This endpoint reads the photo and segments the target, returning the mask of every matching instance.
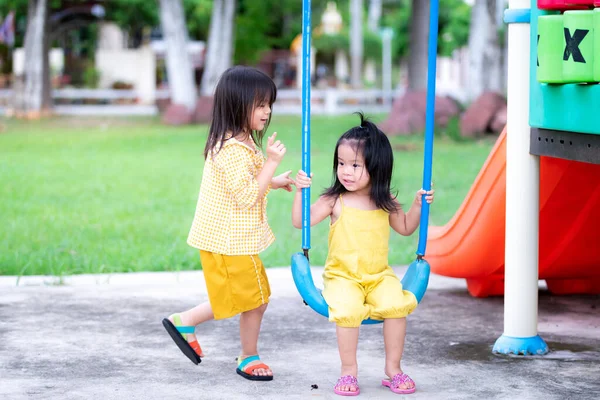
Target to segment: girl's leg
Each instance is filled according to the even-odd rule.
[[[204,322],[214,319],[214,317],[210,303],[208,301],[198,305],[191,309],[184,312],[179,313],[181,320],[182,325],[187,326],[196,326]],[[187,338],[188,342],[192,342],[196,340],[195,334],[187,334]],[[169,319],[172,323],[174,323],[172,315]]]
[[[357,350],[359,335],[359,328],[340,327],[340,325],[336,326],[336,331],[338,343],[338,347],[341,361],[341,376],[352,375],[350,376],[357,377],[358,372],[357,357]],[[355,384],[345,385],[336,388],[340,391],[354,392],[358,390]]]
[[[358,369],[357,364],[357,350],[360,324],[369,315],[370,309],[365,303],[365,297],[364,290],[360,283],[353,280],[337,277],[327,277],[327,271],[324,275],[324,286],[323,295],[329,306],[329,320],[336,323],[336,332],[341,363],[341,378],[334,387],[334,392],[360,392],[356,381]],[[343,379],[351,375],[354,379]]]
[[[365,301],[372,306],[371,318],[384,320],[384,325],[383,329],[384,337],[386,359],[385,364],[385,373],[391,380],[397,375],[402,373],[401,360],[404,348],[406,332],[406,315],[410,314],[417,306],[417,301],[413,294],[403,290],[399,280],[392,270],[388,268],[383,277],[371,290]],[[413,389],[415,383],[411,382],[403,383],[393,387],[399,390]]]
[[[404,347],[406,332],[406,318],[392,318],[384,320],[384,329],[383,327],[386,359],[385,366],[385,374],[391,379],[397,374],[402,374],[401,361]],[[411,383],[400,384],[399,389],[411,389],[414,385]]]
[[[257,308],[249,311],[243,312],[240,316],[240,335],[242,350],[242,358],[246,358],[258,354],[257,347],[258,338],[263,316],[268,304],[263,304]],[[253,372],[254,375],[263,376],[272,376],[273,374],[270,369],[258,369]],[[249,366],[260,363],[262,361],[254,361],[249,363]]]

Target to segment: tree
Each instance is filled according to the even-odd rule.
[[[454,50],[461,48],[468,43],[471,8],[464,0],[440,0],[439,5],[439,25],[438,50],[440,54],[447,55],[451,55]],[[394,30],[393,51],[395,59],[405,58],[409,54],[410,35],[407,33],[410,31],[412,12],[412,0],[400,0],[400,4],[383,2],[382,25],[390,27]]]
[[[371,32],[376,32],[379,30],[380,22],[382,11],[382,0],[369,0],[368,23],[368,27]]]
[[[129,32],[131,37],[140,37],[143,29],[147,27],[155,27],[160,23],[159,10],[154,2],[146,0],[111,0],[104,3],[106,10],[106,19],[115,23],[122,29]],[[205,40],[207,36],[208,26],[210,22],[210,15],[212,7],[212,0],[183,0],[184,14],[185,15],[189,38],[196,40]]]
[[[410,40],[408,62],[408,81],[409,89],[416,91],[425,90],[427,83],[427,47],[429,28],[429,15],[430,5],[429,1],[416,0],[412,0],[412,14],[410,28]]]
[[[29,0],[27,28],[25,39],[25,58],[24,81],[16,90],[15,106],[18,115],[23,115],[34,118],[39,118],[44,111],[48,111],[51,106],[49,62],[49,44],[47,31],[48,11],[49,10],[47,0]]]
[[[14,48],[22,47],[24,44],[25,27],[24,21],[26,21],[26,16],[28,12],[29,0],[12,0],[7,2],[5,1],[0,1],[0,19],[5,18],[9,12],[14,11],[15,13],[15,41]]]
[[[470,77],[467,92],[469,99],[473,100],[485,91],[490,91],[501,92],[503,86],[502,82],[503,78],[502,71],[502,54],[499,39],[499,28],[497,22],[497,11],[498,9],[496,0],[476,0],[472,10],[469,40],[469,63]]]
[[[208,30],[210,22],[213,0],[184,0],[184,6],[187,23],[189,37],[195,40],[205,40],[208,36]]]
[[[234,57],[235,63],[248,64],[255,64],[260,60],[264,52],[274,49],[289,49],[292,42],[302,31],[302,0],[238,0],[237,15],[235,21],[235,52]],[[312,0],[312,25],[314,30],[320,23],[320,17],[324,11],[328,0]],[[338,10],[348,5],[348,0],[338,0]],[[313,39],[317,37],[317,32],[313,32]]]
[[[196,90],[191,62],[187,48],[188,41],[188,37],[183,10],[183,6],[181,0],[160,0],[160,10],[161,24],[166,47],[166,64],[172,104],[178,104],[183,105],[190,111],[195,110],[196,98]]]
[[[105,3],[106,9],[106,20],[113,22],[119,26],[123,31],[127,33],[128,42],[128,46],[136,47],[141,43],[143,28],[150,26],[152,27],[160,25],[160,16],[159,18],[160,7],[156,7],[156,2],[145,0],[111,0]]]
[[[358,88],[362,86],[362,74],[363,52],[363,4],[362,0],[351,0],[350,7],[350,47],[351,69],[351,84],[354,88]]]
[[[438,51],[440,55],[451,56],[454,51],[467,45],[469,37],[469,30],[471,11],[471,7],[462,0],[440,0]]]
[[[204,70],[201,85],[201,95],[211,95],[218,78],[217,65],[219,58],[219,48],[221,36],[221,28],[223,16],[224,0],[214,0],[207,44],[204,63]]]
[[[202,95],[212,95],[219,78],[224,71],[231,66],[232,62],[234,34],[234,24],[236,0],[214,0],[209,33],[205,63],[205,67],[202,79],[201,88]]]
[[[223,72],[232,65],[234,46],[234,24],[236,12],[236,0],[225,0],[225,5],[222,32],[222,40],[223,38],[221,56],[221,72]]]
[[[52,104],[49,61],[49,52],[50,44],[62,34],[72,29],[77,29],[88,25],[103,15],[103,8],[98,9],[94,7],[95,2],[91,1],[85,4],[65,4],[59,0],[29,0],[27,10],[27,20],[24,43],[25,56],[23,77],[15,82],[15,99],[14,104],[17,116],[25,116],[31,118],[37,118],[50,111]],[[15,6],[17,10],[22,8],[24,0],[19,0]],[[17,26],[18,33],[20,23],[18,21]]]

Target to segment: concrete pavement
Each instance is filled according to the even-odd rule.
[[[197,328],[197,335],[207,356],[197,367],[181,354],[162,327],[161,319],[171,313],[189,308],[207,298],[202,272],[128,274],[75,276],[61,280],[45,277],[23,277],[17,284],[17,277],[0,277],[0,399],[8,399],[299,399],[341,399],[331,390],[340,373],[334,325],[304,306],[293,284],[289,268],[268,269],[273,295],[265,317],[259,347],[262,359],[272,367],[276,379],[271,382],[249,382],[235,374],[235,358],[239,350],[237,319],[209,322]],[[548,356],[523,358],[492,355],[491,347],[503,329],[503,298],[475,299],[467,294],[463,280],[432,276],[428,292],[416,312],[410,317],[403,366],[416,382],[417,391],[410,399],[600,399],[600,296],[555,297],[542,290],[540,294],[539,331],[552,351]],[[396,399],[400,397],[380,386],[384,366],[382,325],[362,327],[359,348],[359,369],[360,399]],[[320,285],[321,268],[313,268],[314,280]],[[397,268],[400,275],[405,268]]]

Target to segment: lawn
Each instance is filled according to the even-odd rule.
[[[57,118],[40,122],[4,121],[4,130],[0,132],[0,275],[103,273],[125,271],[183,270],[200,268],[198,253],[185,243],[195,208],[203,163],[202,152],[207,131],[207,126],[167,127],[150,118],[109,119],[91,118]],[[431,224],[445,224],[458,208],[493,144],[494,139],[460,142],[451,141],[448,134],[438,133],[435,144],[433,178],[436,190],[436,201],[431,210]],[[278,240],[261,256],[268,267],[289,265],[290,255],[301,248],[300,232],[291,226],[290,212],[293,194],[277,190],[269,195],[269,219]],[[333,148],[338,136],[358,121],[355,116],[333,118],[317,117],[312,118],[312,165],[315,172],[313,198],[330,182]],[[422,135],[408,137],[392,137],[397,156],[394,183],[401,202],[410,203],[422,180]],[[278,171],[297,170],[301,164],[300,117],[275,117],[269,131],[278,131],[278,137],[286,143],[289,151]],[[390,245],[390,263],[394,265],[410,263],[414,258],[418,233],[409,238],[393,234]],[[327,223],[313,228],[311,258],[313,265],[323,265],[326,255]]]

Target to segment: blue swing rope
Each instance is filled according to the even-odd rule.
[[[439,0],[431,0],[430,5],[429,34],[428,43],[428,75],[427,88],[426,111],[425,141],[424,148],[424,167],[422,188],[428,192],[431,188],[433,151],[434,129],[434,123],[436,79],[437,44],[438,32]],[[422,196],[422,207],[420,221],[419,239],[417,251],[417,259],[422,259],[425,253],[427,238],[430,206],[425,200],[425,195]]]
[[[302,170],[310,177],[311,173],[310,158],[310,118],[311,86],[311,75],[310,71],[311,65],[311,0],[303,0],[303,19],[302,42],[302,146]],[[302,191],[302,247],[307,260],[308,258],[308,251],[310,248],[310,229],[311,225],[310,216],[310,188],[304,188]]]

